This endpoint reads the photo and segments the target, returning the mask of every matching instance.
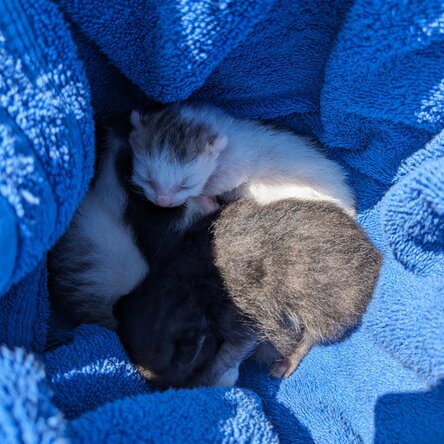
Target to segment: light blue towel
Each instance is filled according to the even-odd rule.
[[[42,435],[50,443],[54,436],[81,443],[124,442],[304,442],[427,443],[444,441],[444,4],[438,0],[401,2],[394,0],[285,0],[246,2],[199,0],[108,2],[100,0],[57,0],[67,23],[49,1],[2,1],[0,17],[0,62],[9,57],[10,64],[0,63],[0,278],[3,291],[15,284],[0,300],[0,340],[10,347],[20,345],[39,354],[31,359],[4,349],[0,355],[0,388],[1,442],[37,442]],[[83,326],[71,332],[50,331],[50,350],[44,350],[49,325],[44,254],[64,230],[91,177],[93,146],[89,87],[95,111],[126,110],[138,104],[192,98],[211,102],[238,116],[269,119],[322,141],[329,155],[346,165],[358,197],[359,220],[384,255],[384,265],[374,297],[361,325],[343,342],[315,347],[290,379],[278,382],[268,377],[266,369],[247,362],[242,368],[237,389],[170,390],[157,394],[139,377],[114,333],[95,326]],[[24,359],[31,370],[11,373]],[[70,32],[74,37],[86,76],[77,60]],[[14,96],[21,106],[15,109],[9,102]],[[19,87],[22,78],[28,79],[29,88]],[[33,164],[32,175],[23,173]],[[37,370],[36,358],[45,370]]]

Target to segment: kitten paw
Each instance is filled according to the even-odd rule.
[[[273,377],[279,379],[285,378],[289,377],[293,373],[295,369],[292,365],[289,359],[283,358],[283,359],[276,362],[271,369],[270,374]]]
[[[217,201],[216,198],[208,196],[200,196],[196,199],[198,199],[202,213],[205,215],[210,214],[216,211],[220,208],[220,206]]]
[[[235,366],[225,371],[217,380],[215,384],[215,386],[224,387],[233,387],[236,383],[239,376],[239,366]]]
[[[218,210],[220,206],[217,202],[216,198],[212,197],[204,196],[198,196],[190,198],[186,201],[186,211],[184,219],[181,225],[181,229],[185,229],[192,223],[197,219],[212,213]]]

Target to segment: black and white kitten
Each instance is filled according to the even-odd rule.
[[[135,288],[147,274],[151,265],[174,244],[176,236],[197,218],[213,210],[215,204],[208,198],[191,199],[184,205],[174,208],[160,208],[146,200],[141,189],[129,182],[132,169],[133,155],[128,143],[128,136],[130,129],[129,119],[121,119],[117,125],[114,118],[111,125],[100,122],[96,125],[97,151],[96,173],[90,189],[76,212],[68,229],[49,255],[49,289],[51,306],[66,323],[74,325],[84,322],[96,323],[111,328],[116,325],[112,313],[112,307],[115,301]]]
[[[233,385],[237,379],[239,364],[256,348],[255,357],[267,363],[275,377],[289,376],[314,345],[339,339],[359,322],[369,303],[378,275],[381,263],[380,255],[354,220],[331,202],[298,201],[292,199],[261,205],[244,199],[231,204],[198,222],[184,234],[172,255],[158,270],[154,271],[131,293],[117,303],[114,310],[118,323],[118,332],[130,356],[147,379],[160,386]]]

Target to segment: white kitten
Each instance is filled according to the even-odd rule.
[[[159,112],[144,114],[134,111],[131,115],[131,122],[134,128],[130,136],[130,143],[137,161],[133,173],[133,181],[144,190],[147,199],[161,206],[178,206],[190,197],[201,194],[209,196],[223,195],[230,200],[240,197],[250,197],[262,204],[287,198],[295,198],[307,200],[328,200],[338,205],[350,214],[354,214],[354,197],[351,189],[346,183],[345,173],[341,167],[317,150],[314,142],[307,138],[253,121],[236,119],[216,108],[202,105],[172,105]]]

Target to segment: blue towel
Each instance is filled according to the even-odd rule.
[[[120,442],[304,442],[426,443],[444,441],[444,73],[444,4],[439,0],[401,2],[394,0],[288,0],[235,2],[230,0],[106,2],[99,0],[57,0],[64,17],[50,1],[3,0],[0,12],[0,288],[0,341],[11,347],[22,346],[26,351],[0,351],[0,442],[56,442],[56,438],[85,443]],[[93,135],[89,91],[94,110],[125,110],[142,103],[173,101],[189,97],[214,103],[239,116],[267,119],[321,140],[328,154],[346,166],[358,198],[359,221],[384,255],[384,264],[374,297],[360,327],[339,343],[315,347],[290,379],[278,382],[268,377],[266,369],[247,361],[242,367],[238,388],[153,391],[137,374],[114,333],[91,325],[67,332],[48,327],[45,253],[63,232],[91,177],[93,157]]]
[[[133,0],[130,7],[126,0],[115,0],[111,8],[108,0],[85,1],[57,0],[67,14],[80,30],[81,34],[95,44],[98,50],[105,55],[134,83],[148,96],[157,100],[168,102],[186,98],[195,90],[202,85],[210,73],[223,59],[248,33],[256,22],[266,14],[272,3],[266,0],[244,0],[240,2],[229,0],[169,1],[157,0]],[[94,73],[94,80],[100,84],[102,80]]]
[[[5,291],[34,268],[66,228],[78,203],[85,191],[92,174],[94,154],[92,111],[89,102],[89,92],[83,68],[76,56],[76,48],[59,11],[49,2],[2,0],[0,14],[0,217],[2,223],[0,234],[0,248],[2,252],[0,278],[0,294]]]
[[[42,365],[32,355],[28,355],[22,348],[11,350],[1,345],[0,352],[0,434],[2,443],[27,443],[64,444],[66,433],[66,422],[61,413],[54,405],[51,399],[51,393],[45,378],[45,372]]]

